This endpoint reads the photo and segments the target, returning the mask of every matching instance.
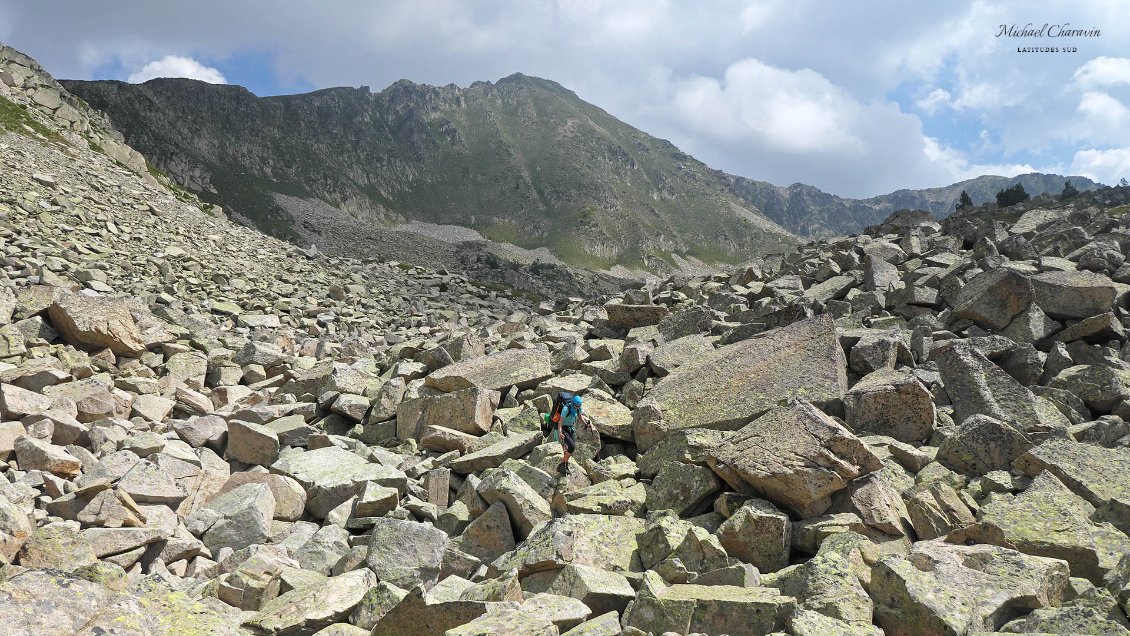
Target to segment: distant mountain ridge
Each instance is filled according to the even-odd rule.
[[[922,209],[941,219],[953,212],[962,192],[967,192],[975,205],[995,201],[996,192],[1020,183],[1031,196],[1047,193],[1059,194],[1068,179],[1080,191],[1093,191],[1102,185],[1085,177],[1038,173],[1032,173],[1010,177],[985,175],[946,186],[919,190],[902,189],[888,194],[862,199],[844,198],[824,192],[813,186],[799,183],[784,187],[741,177],[719,173],[729,181],[732,191],[778,224],[799,236],[820,238],[861,232],[863,228],[879,223],[893,212],[903,209]]]
[[[377,93],[361,88],[332,88],[301,95],[260,98],[240,87],[212,85],[187,79],[160,79],[137,85],[111,81],[66,81],[66,88],[108,114],[117,129],[156,166],[203,197],[248,218],[268,232],[290,238],[301,235],[303,217],[283,202],[294,199],[323,201],[367,222],[384,224],[418,221],[471,227],[488,238],[528,248],[548,247],[565,262],[599,268],[625,264],[668,271],[693,262],[735,262],[790,249],[797,239],[741,199],[716,172],[669,143],[631,127],[551,81],[516,74],[493,83],[479,81],[466,88],[425,86],[402,80]]]
[[[1020,182],[1031,195],[1060,191],[1067,177],[1034,173],[1011,178],[984,176],[939,188],[900,191],[865,199],[842,198],[801,183],[783,187],[714,170],[667,142],[633,128],[552,81],[516,74],[497,81],[435,87],[402,80],[375,94],[366,87],[325,89],[306,94],[260,98],[243,88],[184,79],[159,79],[136,85],[113,81],[63,81],[66,88],[107,114],[129,143],[181,184],[271,234],[303,242],[325,243],[332,236],[354,235],[352,228],[326,228],[327,215],[307,212],[328,204],[369,225],[393,226],[416,221],[470,227],[486,238],[533,250],[546,248],[567,263],[601,270],[625,265],[660,273],[714,263],[744,261],[766,253],[788,251],[798,237],[817,238],[858,232],[902,208],[924,209],[941,219],[952,211],[963,189],[978,203],[992,200],[996,191]],[[1099,186],[1085,177],[1069,177],[1082,192]],[[343,250],[365,248],[347,238],[334,243]]]

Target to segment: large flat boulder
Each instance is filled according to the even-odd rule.
[[[1035,477],[1044,470],[1050,471],[1069,489],[1100,510],[1108,508],[1116,500],[1126,505],[1130,498],[1130,449],[1126,448],[1105,448],[1097,445],[1074,442],[1066,439],[1051,439],[1031,449],[1015,461],[1014,465],[1027,475]],[[1121,528],[1127,532],[1130,528]]]
[[[683,364],[656,385],[639,405],[635,427],[636,442],[642,452],[657,444],[670,431],[687,428],[735,429],[777,405],[782,399],[797,398],[817,404],[835,403],[842,399],[847,390],[846,360],[831,317],[824,315],[767,332],[715,350]]]
[[[314,517],[323,520],[331,510],[360,492],[367,482],[373,481],[382,486],[395,488],[404,493],[407,487],[407,477],[402,471],[369,461],[347,450],[333,446],[309,451],[286,454],[270,467],[271,472],[294,478],[307,492],[306,510]]]
[[[936,362],[946,390],[954,409],[954,419],[959,422],[975,415],[984,415],[1008,422],[1023,431],[1043,428],[1036,399],[1031,391],[969,344],[962,341],[946,343],[931,350],[930,359]]]
[[[934,428],[936,413],[933,397],[923,384],[910,373],[884,368],[868,374],[849,390],[844,400],[846,424],[853,432],[885,435],[907,443],[923,442],[929,438]]]
[[[419,585],[429,588],[435,584],[439,576],[444,552],[448,542],[447,534],[432,525],[384,517],[376,519],[376,524],[373,528],[365,563],[381,580],[406,589]]]
[[[430,427],[440,427],[471,435],[480,436],[490,431],[494,410],[500,401],[500,395],[497,391],[474,387],[436,396],[426,396],[401,402],[398,406],[396,419],[397,435],[401,440],[418,439]]]
[[[774,409],[723,439],[708,457],[709,466],[738,491],[752,494],[759,494],[805,518],[822,514],[830,505],[830,495],[846,487],[850,480],[881,468],[881,461],[865,444],[838,422],[805,401]]]
[[[504,572],[517,568],[521,577],[538,572],[561,569],[570,563],[621,572],[640,572],[644,569],[641,563],[637,538],[645,529],[645,520],[637,518],[594,514],[571,514],[540,525],[513,552],[494,564],[494,568]]]
[[[958,294],[954,308],[954,316],[972,320],[982,327],[999,330],[1008,326],[1013,318],[1025,310],[1034,298],[1033,286],[1027,277],[1011,269],[999,267],[978,274],[964,286]]]
[[[610,326],[620,329],[629,329],[657,324],[670,313],[666,305],[638,305],[614,303],[605,306]]]
[[[508,390],[512,385],[522,389],[533,388],[543,381],[553,376],[549,350],[542,346],[528,349],[511,349],[454,363],[432,372],[425,379],[425,385],[446,392],[476,387],[498,391]]]
[[[916,542],[907,557],[897,556],[885,557],[873,568],[870,589],[875,605],[875,618],[887,634],[926,636],[951,636],[976,632],[993,632],[1005,622],[1019,614],[1043,607],[1060,605],[1066,598],[1069,579],[1068,564],[1060,560],[1022,554],[1014,550],[988,545],[950,545],[940,540]]]
[[[1044,471],[1020,494],[994,493],[978,512],[978,523],[974,536],[981,542],[1011,547],[1027,554],[1062,559],[1068,563],[1073,576],[1086,578],[1101,586],[1105,576],[1115,567],[1122,556],[1130,553],[1130,538],[1109,524],[1091,522],[1096,509],[1090,503],[1073,493],[1049,471]]]
[[[128,634],[140,636],[160,636],[168,634],[206,634],[218,636],[236,636],[243,633],[238,628],[238,613],[232,607],[232,614],[224,614],[162,582],[147,577],[128,584],[124,575],[114,576],[113,570],[102,570],[95,566],[83,575],[31,569],[14,573],[0,584],[0,624],[4,625],[4,633],[14,636],[70,636],[76,634]]]
[[[91,297],[77,294],[58,294],[47,311],[53,325],[64,341],[73,345],[90,348],[109,348],[117,354],[136,355],[146,350],[146,345],[128,304],[121,300]]]
[[[796,607],[794,598],[782,595],[777,589],[760,587],[712,586],[682,584],[667,586],[656,574],[648,574],[636,599],[626,610],[623,621],[626,626],[657,634],[668,632],[683,634],[699,633],[714,634],[741,634],[762,635],[784,631],[786,621]]]
[[[283,635],[290,634],[313,634],[335,623],[344,622],[369,590],[377,584],[377,577],[369,570],[359,569],[319,582],[306,585],[289,591],[266,603],[261,610],[244,621],[243,625],[256,633]]]
[[[1058,320],[1086,318],[1110,311],[1117,295],[1117,289],[1113,281],[1105,275],[1087,271],[1053,271],[1034,275],[1031,280],[1035,295],[1035,302],[1047,315]]]

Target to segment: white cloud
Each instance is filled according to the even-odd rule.
[[[928,114],[933,114],[941,107],[949,104],[951,99],[951,94],[947,91],[941,88],[936,88],[926,96],[916,101],[915,105],[920,110]]]
[[[743,33],[750,33],[757,30],[766,24],[770,19],[775,8],[771,3],[766,0],[756,0],[744,8],[739,15],[739,22],[741,25]]]
[[[1123,178],[1130,178],[1130,147],[1124,147],[1101,150],[1092,148],[1078,151],[1074,155],[1070,171],[1075,174],[1079,174],[1100,182],[1113,185]]]
[[[1102,128],[1121,130],[1130,125],[1130,109],[1117,99],[1106,93],[1092,91],[1084,94],[1080,101],[1078,111],[1097,123]]]
[[[141,83],[156,78],[186,78],[195,79],[214,84],[226,84],[227,80],[219,70],[206,66],[194,59],[187,57],[172,55],[168,55],[150,62],[137,71],[128,76],[128,82],[133,83]]]
[[[1130,58],[1119,58],[1100,56],[1086,62],[1075,71],[1073,78],[1078,85],[1086,88],[1105,87],[1123,84],[1130,85]]]
[[[1048,168],[1039,170],[1028,164],[979,164],[970,162],[962,151],[943,145],[938,139],[930,137],[924,137],[924,146],[923,151],[928,160],[943,170],[954,181],[959,181],[974,178],[981,175],[995,175],[1009,177],[1034,172],[1048,170]]]
[[[797,153],[838,151],[859,146],[861,142],[853,136],[852,126],[859,106],[839,88],[818,73],[808,69],[793,71],[772,67],[756,59],[745,59],[728,66],[722,81],[706,77],[696,77],[683,82],[677,87],[673,100],[676,111],[686,122],[702,133],[721,139],[740,137],[766,145],[777,151]]]

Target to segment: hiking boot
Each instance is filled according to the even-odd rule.
[[[564,475],[569,473],[569,465],[563,462],[558,465],[558,472]]]

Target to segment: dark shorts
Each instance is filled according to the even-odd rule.
[[[562,427],[561,432],[561,437],[560,442],[571,455],[576,450],[575,434],[575,430]]]

